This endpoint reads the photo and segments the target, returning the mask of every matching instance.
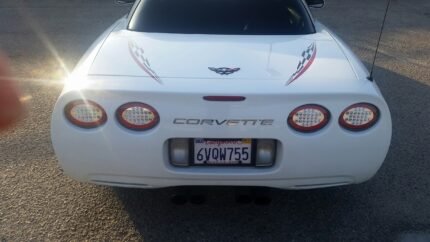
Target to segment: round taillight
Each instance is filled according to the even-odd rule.
[[[138,131],[142,131],[150,129],[154,127],[158,124],[160,120],[158,112],[154,108],[149,105],[142,103],[135,102],[131,103],[127,103],[119,107],[116,113],[117,118],[120,124],[126,128]]]
[[[330,115],[329,111],[325,108],[319,105],[313,104],[307,104],[309,105],[304,105],[297,108],[293,110],[290,114],[288,118],[288,123],[290,127],[297,131],[302,132],[315,132],[325,127],[328,123],[330,119]]]
[[[77,100],[71,102],[67,104],[64,110],[66,118],[73,124],[79,127],[89,129],[98,127],[106,123],[107,119],[106,113],[102,107],[98,104],[92,101],[86,100]]]
[[[371,104],[365,103],[358,103],[353,105],[352,105],[345,109],[341,114],[339,118],[339,124],[344,128],[353,131],[361,131],[367,129],[371,127],[378,121],[379,117],[379,111],[377,107]]]

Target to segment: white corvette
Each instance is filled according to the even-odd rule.
[[[369,74],[361,62],[342,41],[323,25],[313,19],[308,7],[324,4],[322,0],[157,0],[136,1],[129,15],[119,20],[102,35],[89,50],[68,79],[54,109],[52,119],[52,139],[54,148],[64,172],[76,180],[112,186],[151,188],[178,186],[261,186],[288,189],[303,189],[329,187],[363,182],[375,175],[385,159],[391,141],[391,119],[389,109],[376,84],[368,78]]]

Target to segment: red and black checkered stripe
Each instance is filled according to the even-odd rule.
[[[287,85],[291,84],[293,82],[306,72],[313,63],[315,59],[317,51],[316,44],[314,41],[305,51],[302,52],[302,59],[298,64],[296,71],[290,78],[286,84]]]
[[[143,48],[133,41],[129,41],[129,50],[131,55],[135,61],[139,66],[142,69],[152,78],[161,84],[162,82],[158,75],[156,73],[150,66],[150,64],[147,58],[145,57],[144,53],[145,53]]]

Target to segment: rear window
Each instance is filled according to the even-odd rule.
[[[310,17],[301,0],[143,0],[138,5],[133,15],[129,24],[129,30],[143,32],[168,33],[193,34],[245,35],[299,35],[315,33]]]

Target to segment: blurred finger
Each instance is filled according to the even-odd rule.
[[[18,120],[22,113],[22,105],[19,99],[19,95],[17,89],[14,84],[12,79],[11,74],[10,68],[6,58],[0,55],[0,130],[4,129],[15,123]]]

